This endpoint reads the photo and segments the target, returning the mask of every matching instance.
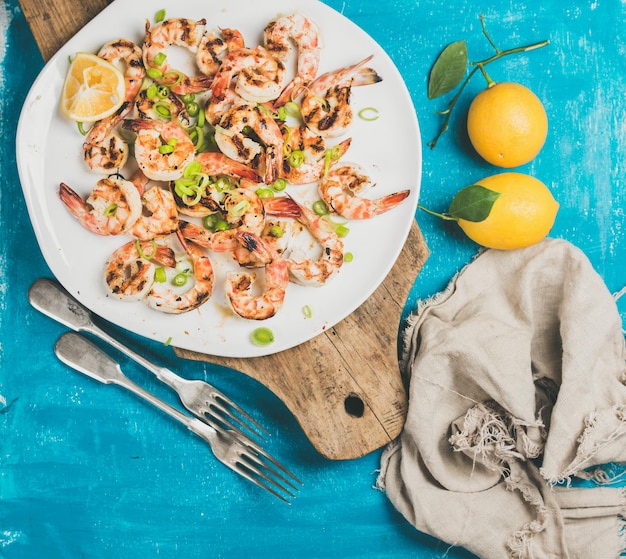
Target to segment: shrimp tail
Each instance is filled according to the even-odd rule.
[[[263,204],[266,214],[274,217],[291,218],[299,218],[301,215],[301,210],[299,205],[289,196],[279,196],[281,197],[266,198],[262,199]]]
[[[390,194],[379,199],[377,204],[376,215],[381,214],[392,209],[398,205],[408,197],[410,193],[410,190],[404,190],[394,193]]]
[[[65,206],[76,219],[80,219],[84,213],[88,210],[86,203],[72,188],[65,183],[61,181],[58,193],[59,197]]]

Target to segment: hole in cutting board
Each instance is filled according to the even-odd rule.
[[[347,413],[352,416],[357,417],[362,417],[364,413],[365,407],[363,400],[357,395],[351,392],[346,398],[344,402],[344,407]]]

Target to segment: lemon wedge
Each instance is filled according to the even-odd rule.
[[[125,81],[122,72],[115,66],[109,62],[91,53],[78,52],[72,60],[68,69],[61,96],[61,109],[64,115],[77,122],[94,122],[110,116],[120,108],[125,99]]]

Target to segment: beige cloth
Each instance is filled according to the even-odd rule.
[[[378,485],[413,526],[454,546],[465,547],[483,559],[524,558],[614,559],[625,549],[626,490],[609,486],[585,488],[557,485],[607,462],[626,462],[626,356],[621,320],[614,299],[583,253],[565,240],[547,239],[532,247],[513,251],[486,250],[460,272],[444,292],[418,306],[405,331],[402,367],[409,384],[408,416],[402,435],[383,451]]]

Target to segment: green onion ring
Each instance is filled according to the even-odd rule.
[[[275,340],[273,332],[269,328],[265,327],[261,327],[252,331],[250,338],[253,344],[259,346],[266,346],[272,344]]]
[[[159,79],[163,77],[163,73],[160,69],[153,67],[146,69],[146,73],[150,78],[155,79]]]
[[[180,273],[178,274],[177,274],[173,277],[172,282],[175,286],[184,286],[187,282],[187,275],[184,273]]]
[[[107,217],[111,217],[115,216],[116,212],[117,212],[118,206],[116,203],[112,203],[106,207],[104,211],[104,215]]]
[[[170,87],[174,87],[178,85],[182,82],[183,78],[182,73],[174,70],[167,72],[163,74],[163,80],[168,80],[172,77],[176,77],[175,78],[174,82],[164,81],[164,84]]]
[[[135,242],[135,246],[138,253],[140,257],[146,260],[150,260],[155,257],[157,246],[155,240],[148,241],[151,243],[152,251],[150,255],[146,255],[141,245],[141,243],[138,238]]]
[[[289,155],[288,160],[290,165],[297,168],[303,164],[305,158],[303,150],[293,150]]]
[[[365,107],[358,112],[358,116],[363,120],[368,121],[376,121],[379,117],[379,112],[376,108],[372,107]]]
[[[315,214],[319,216],[324,216],[328,214],[329,212],[328,206],[326,204],[323,200],[317,200],[317,201],[313,203],[312,208]]]
[[[164,267],[159,267],[155,269],[154,278],[157,283],[164,283],[166,280],[166,272]]]
[[[165,61],[167,57],[167,55],[163,52],[158,52],[154,59],[154,63],[155,63],[157,67],[162,66]]]

